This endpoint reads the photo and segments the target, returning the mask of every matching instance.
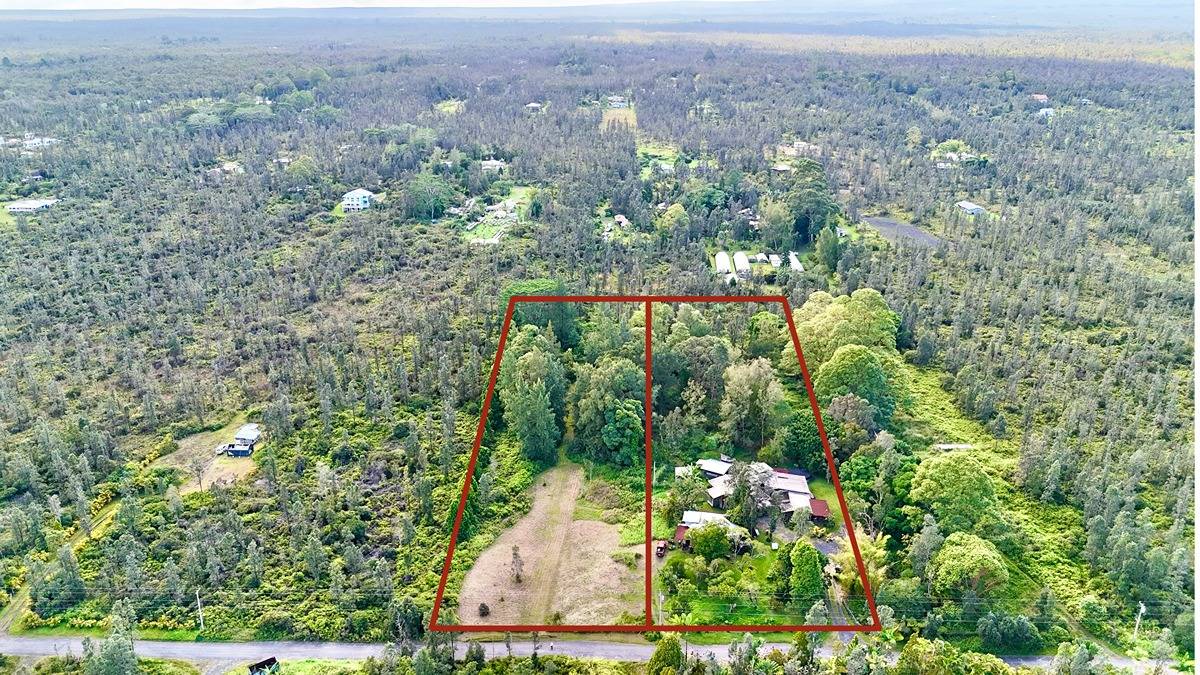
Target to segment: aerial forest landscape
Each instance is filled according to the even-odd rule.
[[[1194,12],[1190,2],[1000,3],[660,2],[645,4],[384,8],[221,2],[210,8],[52,0],[0,10],[0,674],[689,675],[1105,674],[1195,671]]]

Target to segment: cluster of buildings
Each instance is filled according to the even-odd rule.
[[[736,251],[732,257],[725,251],[719,251],[715,256],[715,265],[716,273],[723,276],[727,282],[732,282],[735,278],[745,280],[750,278],[753,272],[752,264],[767,264],[776,269],[781,268],[784,261],[780,255],[773,253],[766,253],[762,252],[751,255],[743,251]],[[798,271],[804,270],[798,255],[795,251],[789,251],[787,260],[789,267]]]
[[[798,139],[788,143],[780,144],[775,147],[775,156],[780,157],[794,158],[803,157],[817,158],[820,154],[820,146]]]
[[[490,158],[481,161],[481,168],[484,173],[497,174],[504,172],[507,168],[507,162],[501,159]]]
[[[828,503],[813,496],[805,476],[774,468],[762,462],[752,462],[748,468],[757,475],[766,477],[772,492],[771,502],[777,502],[782,513],[789,514],[807,509],[812,520],[825,523],[831,515]],[[712,508],[722,510],[726,509],[726,501],[733,491],[730,473],[734,463],[731,458],[723,456],[719,459],[700,459],[692,466],[675,467],[676,479],[685,478],[697,471],[708,480],[707,501]],[[668,545],[687,546],[687,534],[690,529],[714,523],[726,529],[734,539],[742,539],[746,530],[733,523],[724,513],[691,510],[685,511],[676,529],[671,542],[657,542],[656,547],[659,556],[663,556]]]
[[[611,109],[622,109],[630,107],[629,101],[625,96],[617,95],[611,95],[606,98],[607,106]]]
[[[18,147],[27,152],[44,149],[62,143],[61,139],[45,136],[38,136],[30,132],[26,132],[21,137],[16,137],[0,138],[0,145],[8,147]]]

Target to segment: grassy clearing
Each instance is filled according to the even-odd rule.
[[[627,108],[606,108],[603,112],[600,127],[602,130],[611,124],[622,124],[633,128],[637,128],[637,118],[635,109],[631,107]]]
[[[640,168],[640,176],[643,181],[651,178],[655,166],[660,166],[671,172],[679,156],[679,148],[673,144],[648,140],[639,140],[637,146],[637,155]]]
[[[465,101],[457,99],[448,99],[436,103],[434,107],[440,113],[448,115],[455,115],[461,113],[465,107]]]

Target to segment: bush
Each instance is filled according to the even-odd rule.
[[[485,603],[480,603],[478,609],[478,613],[480,617],[486,617],[490,615],[490,607]]]

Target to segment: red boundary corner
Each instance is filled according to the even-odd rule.
[[[506,308],[498,345],[480,415],[429,625],[431,631],[456,632],[641,632],[650,631],[693,632],[797,631],[854,632],[880,631],[882,627],[853,527],[847,529],[848,538],[855,557],[872,621],[868,624],[836,625],[667,625],[653,623],[652,616],[652,543],[651,539],[652,437],[651,399],[652,395],[652,303],[777,303],[782,306],[824,450],[844,521],[852,523],[806,363],[803,356],[789,301],[785,296],[683,296],[647,295],[548,296],[525,295],[511,297]],[[646,447],[645,540],[645,623],[630,625],[490,625],[439,624],[438,620],[469,492],[515,307],[518,302],[641,303],[645,304],[645,443]]]

